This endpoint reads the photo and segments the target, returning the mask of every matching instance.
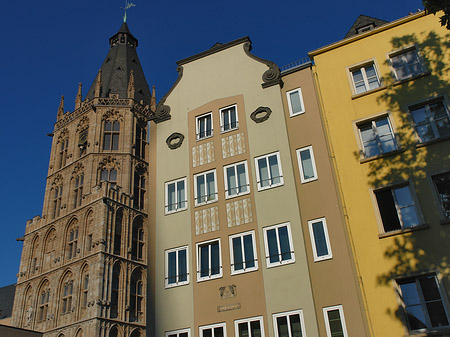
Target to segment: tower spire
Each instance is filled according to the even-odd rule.
[[[150,110],[154,112],[156,111],[156,98],[155,85],[153,85],[152,88],[151,100],[150,105]]]
[[[76,96],[75,105],[75,109],[77,109],[81,107],[82,97],[82,83],[80,82],[78,87],[78,91]]]
[[[62,94],[61,98],[60,103],[58,108],[57,119],[58,120],[62,118],[64,113],[64,97]]]

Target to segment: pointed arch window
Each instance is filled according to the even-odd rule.
[[[44,284],[41,288],[41,290],[39,294],[38,303],[38,313],[37,318],[38,322],[41,322],[46,320],[47,316],[50,297],[50,290],[48,281],[44,283]]]
[[[103,146],[103,150],[108,151],[114,150],[118,150],[119,144],[120,127],[120,123],[117,121],[105,121],[104,124]]]
[[[144,243],[144,239],[143,220],[141,217],[137,217],[133,222],[132,233],[132,259],[135,260],[143,260]]]
[[[78,252],[78,237],[79,231],[78,226],[76,226],[77,222],[76,221],[70,226],[68,234],[67,255],[68,259],[70,259],[75,258]]]
[[[56,253],[56,231],[53,227],[48,233],[44,244],[44,252],[43,269],[46,270],[50,269],[54,260]]]
[[[85,309],[87,307],[89,291],[89,271],[87,267],[83,272],[81,280],[81,309]]]
[[[79,157],[80,157],[84,156],[87,152],[87,145],[88,133],[88,129],[87,127],[85,128],[79,132],[79,138],[78,142],[79,152]]]
[[[114,238],[113,253],[117,255],[121,255],[122,232],[123,214],[123,210],[119,209],[116,213],[115,225],[114,232]]]
[[[145,153],[147,142],[146,143],[147,135],[147,128],[146,130],[147,125],[144,123],[137,122],[139,123],[136,123],[135,146],[135,156],[141,159],[145,159]]]
[[[120,284],[120,280],[121,268],[119,263],[116,263],[113,268],[112,276],[111,289],[111,297],[110,314],[110,318],[117,318],[118,316],[119,298]]]
[[[53,211],[52,218],[54,219],[60,215],[61,205],[63,188],[62,184],[53,188]]]
[[[109,333],[109,337],[118,337],[118,331],[117,326],[113,326],[110,331]]]
[[[134,193],[133,204],[134,208],[141,209],[145,208],[144,207],[145,185],[145,175],[143,171],[137,170],[136,172],[135,170],[134,181]]]
[[[33,289],[31,285],[28,285],[25,291],[25,295],[23,299],[22,316],[22,320],[21,327],[30,327],[33,313],[32,298]]]
[[[141,321],[143,317],[143,311],[142,313],[144,296],[143,293],[143,289],[142,274],[140,270],[136,270],[131,276],[130,297],[130,322],[136,322]]]
[[[75,178],[74,195],[74,208],[81,206],[81,205],[83,194],[84,174],[81,174]]]
[[[39,236],[36,236],[33,241],[31,254],[30,259],[30,274],[34,274],[37,271],[38,267],[38,253],[40,244],[39,240]]]
[[[135,330],[134,330],[130,336],[131,337],[140,337],[142,336],[140,331],[137,329]]]
[[[58,169],[60,169],[66,165],[67,154],[68,148],[68,143],[69,139],[67,138],[65,138],[61,140],[60,139],[59,150]]]
[[[65,281],[62,286],[61,301],[61,314],[66,314],[71,312],[72,310],[73,285],[73,280],[71,279],[71,275],[67,275],[69,276],[66,276]]]

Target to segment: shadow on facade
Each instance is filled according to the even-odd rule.
[[[411,116],[408,112],[408,106],[422,102],[435,96],[450,92],[449,83],[443,79],[450,73],[450,33],[442,37],[433,31],[396,37],[391,40],[392,50],[416,46],[426,67],[424,74],[418,78],[400,84],[395,82],[391,74],[385,74],[382,80],[387,89],[378,98],[378,104],[387,106],[396,122],[395,130],[399,147],[402,152],[369,162],[368,183],[373,189],[396,184],[403,181],[409,181],[414,188],[417,199],[419,212],[423,213],[423,219],[431,228],[379,239],[384,251],[385,264],[389,269],[377,277],[377,284],[382,287],[395,287],[394,281],[401,277],[430,273],[440,273],[443,277],[443,282],[450,290],[450,261],[449,257],[450,225],[445,226],[440,224],[440,206],[437,199],[432,197],[432,181],[429,175],[439,171],[450,170],[450,144],[448,139],[423,146],[418,146],[418,139],[414,132]],[[405,323],[403,309],[399,306],[397,310],[387,309],[387,314]]]

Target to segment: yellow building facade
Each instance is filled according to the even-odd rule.
[[[407,335],[444,336],[450,329],[450,319],[448,301],[450,290],[449,246],[450,224],[450,117],[449,32],[439,25],[438,17],[419,12],[393,22],[380,24],[378,20],[366,17],[353,27],[347,38],[309,53],[315,65],[313,69],[322,109],[322,113],[343,202],[344,212],[372,336],[403,336]]]

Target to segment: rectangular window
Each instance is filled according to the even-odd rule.
[[[197,243],[197,281],[201,281],[211,279],[218,278],[222,276],[222,266],[220,244],[220,239],[216,239],[208,242]]]
[[[255,162],[257,178],[257,182],[258,190],[262,190],[278,186],[283,185],[283,179],[279,152],[275,152],[267,155],[255,158]]]
[[[305,331],[302,310],[296,310],[294,311],[281,313],[273,315],[273,320],[275,335],[275,337],[305,337]]]
[[[256,317],[245,319],[235,321],[235,337],[264,337],[264,332],[263,319],[260,315],[260,317]]]
[[[165,337],[190,337],[190,329],[181,329],[183,330],[170,331],[165,333]]]
[[[200,337],[225,337],[227,336],[226,331],[226,323],[220,323],[218,324],[203,326],[199,327],[199,333]]]
[[[437,191],[440,204],[443,212],[444,218],[449,219],[450,217],[450,172],[446,172],[432,177],[433,182]]]
[[[292,238],[291,231],[289,222],[282,224],[264,228],[265,250],[267,267],[271,267],[289,263],[295,262],[295,258],[294,251],[292,243]]]
[[[204,115],[196,117],[196,139],[199,140],[211,137],[213,134],[212,113],[209,113]]]
[[[166,288],[171,287],[183,285],[189,283],[188,260],[188,246],[173,249],[165,251],[165,272],[166,270],[165,284]]]
[[[325,218],[321,218],[314,220],[308,221],[308,223],[313,252],[314,257],[314,261],[318,261],[330,259],[332,258],[331,248],[327,228],[327,226]]]
[[[120,123],[116,121],[113,122],[109,121],[105,121],[104,128],[103,146],[103,150],[109,151],[112,150],[118,150],[119,145]]]
[[[247,167],[247,161],[229,165],[224,167],[225,189],[225,194],[226,198],[230,198],[236,196],[244,194],[248,194],[250,191],[249,181]]]
[[[396,281],[400,289],[400,294],[402,302],[402,306],[405,313],[407,323],[410,331],[424,331],[432,328],[449,327],[449,318],[446,312],[438,282],[435,275],[428,275]]]
[[[304,113],[305,111],[302,95],[302,92],[300,88],[299,88],[286,92],[288,104],[290,116],[295,116]]]
[[[305,183],[316,180],[318,179],[318,177],[314,157],[312,146],[308,146],[297,150],[297,154],[299,166],[301,182]]]
[[[82,175],[76,177],[75,179],[74,198],[74,208],[75,208],[82,205],[81,204],[83,196],[83,190],[84,174],[80,174]]]
[[[195,206],[197,206],[217,201],[217,197],[216,172],[215,170],[205,172],[194,175],[195,191],[194,189],[195,199]]]
[[[234,106],[231,106],[220,109],[221,125],[221,132],[225,132],[237,129],[238,127],[238,120],[237,109],[236,105],[232,105]]]
[[[373,157],[393,151],[398,149],[397,144],[388,116],[385,116],[380,118],[358,124],[358,129],[363,152],[365,158]]]
[[[187,197],[186,182],[186,178],[182,178],[177,180],[165,183],[165,189],[166,193],[165,200],[165,213],[167,214],[187,209]]]
[[[323,308],[324,315],[327,334],[327,337],[348,337],[344,316],[342,304],[337,306]]]
[[[355,94],[363,93],[380,87],[380,83],[374,63],[370,63],[360,67],[350,70],[353,83],[353,87]]]
[[[256,255],[255,238],[254,231],[242,233],[230,236],[230,247],[231,273],[234,274],[242,273],[252,271],[258,269],[257,254]]]
[[[415,130],[421,143],[444,137],[450,136],[450,128],[449,107],[445,104],[443,99],[440,99],[432,101],[426,103],[413,106],[409,108],[414,124]]]
[[[419,216],[410,189],[409,185],[380,190],[374,192],[377,200],[378,207],[385,232],[388,232],[413,227],[419,225]]]
[[[411,48],[389,56],[392,67],[396,80],[400,80],[408,78],[419,75],[424,71],[421,63],[419,57],[417,50],[415,48]]]

